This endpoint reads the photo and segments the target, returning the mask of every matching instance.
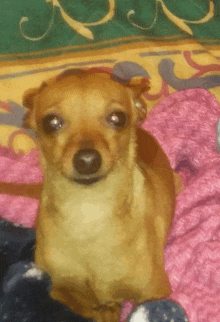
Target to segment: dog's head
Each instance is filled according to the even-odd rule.
[[[26,125],[36,130],[40,147],[42,151],[47,168],[51,166],[56,170],[60,171],[65,177],[78,183],[88,185],[100,180],[105,177],[117,166],[124,163],[129,158],[131,147],[134,143],[134,129],[136,124],[146,116],[146,107],[143,99],[141,95],[149,88],[148,82],[136,84],[123,84],[112,79],[108,74],[102,73],[93,73],[83,70],[73,70],[63,73],[57,77],[43,83],[40,88],[27,91],[24,96],[23,101],[23,105],[29,110],[25,121]]]

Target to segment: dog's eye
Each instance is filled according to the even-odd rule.
[[[112,113],[107,117],[107,121],[110,125],[115,127],[116,128],[120,128],[124,127],[125,123],[126,125],[127,117],[125,113],[120,111],[117,111]]]
[[[42,125],[45,132],[45,133],[50,134],[60,129],[63,124],[63,121],[61,117],[55,114],[48,114],[42,121]]]

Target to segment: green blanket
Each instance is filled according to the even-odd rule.
[[[212,1],[189,0],[84,0],[1,0],[0,7],[1,34],[0,39],[0,54],[1,60],[43,57],[65,53],[99,49],[118,45],[143,41],[160,40],[174,41],[193,38],[204,44],[219,44],[220,34],[220,21],[219,17],[220,7],[220,1],[215,1],[215,5]]]

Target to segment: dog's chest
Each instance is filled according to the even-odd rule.
[[[67,202],[61,206],[58,206],[58,214],[60,227],[63,231],[64,237],[66,233],[75,243],[80,242],[80,244],[84,241],[93,239],[93,241],[97,240],[103,236],[103,231],[109,231],[109,234],[114,234],[114,224],[113,207],[110,203],[102,202],[102,200],[92,200],[85,197],[85,200],[81,200],[76,198]]]
[[[44,253],[45,263],[51,274],[54,278],[71,280],[76,278],[78,280],[91,278],[90,274],[94,271],[101,281],[104,276],[108,276],[111,282],[112,277],[121,276],[122,271],[124,275],[124,265],[125,265],[122,246],[126,235],[119,220],[112,218],[111,213],[111,208],[101,203],[97,205],[86,202],[80,205],[75,204],[71,213],[69,209],[68,220],[66,217],[56,225],[51,225],[52,219],[45,234],[46,238],[42,240],[43,246],[39,247]],[[65,207],[61,209],[65,212]],[[61,213],[60,218],[63,218]]]
[[[49,206],[42,205],[39,219],[39,223],[43,220],[44,224],[42,228],[44,237],[43,243],[45,248],[53,248],[54,252],[58,252],[65,254],[69,257],[69,253],[77,254],[78,258],[89,258],[90,256],[97,257],[106,256],[106,251],[111,254],[111,250],[115,250],[125,237],[123,222],[115,214],[117,211],[117,206],[111,199],[103,201],[101,198],[93,197],[88,195],[83,198],[71,198],[61,205],[60,203],[56,203],[56,199],[52,201],[53,206]]]

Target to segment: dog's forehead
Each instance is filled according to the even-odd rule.
[[[122,104],[128,100],[128,93],[125,86],[113,80],[108,77],[101,75],[91,74],[93,75],[85,74],[78,75],[72,75],[59,80],[59,81],[54,82],[43,89],[39,95],[39,101],[40,105],[46,107],[53,106],[54,104],[58,104],[64,101],[68,101],[76,104],[79,103],[89,105],[97,104],[98,103],[103,104],[108,101],[114,101],[118,102]]]

